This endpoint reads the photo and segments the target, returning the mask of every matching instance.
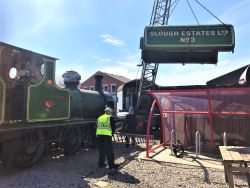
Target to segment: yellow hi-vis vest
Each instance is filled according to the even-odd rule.
[[[110,123],[110,119],[111,115],[103,114],[105,115],[100,116],[98,119],[96,134],[97,135],[101,135],[112,136],[112,131]]]

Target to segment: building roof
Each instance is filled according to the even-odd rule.
[[[123,83],[123,84],[129,82],[130,80],[131,79],[122,76],[111,74],[104,72],[98,71],[95,73],[87,79],[80,84],[83,85],[90,80],[96,75],[100,75],[110,77]]]
[[[132,80],[128,81],[130,82],[125,83],[118,87],[117,91],[119,92],[120,91],[124,89],[125,88],[133,88],[137,90],[139,89],[140,83],[140,79],[134,79]],[[154,84],[155,90],[157,88],[158,90],[159,86],[156,84]]]
[[[116,75],[104,72],[98,71],[93,75],[98,75],[99,74],[103,75],[103,74],[111,77],[124,83],[126,83],[130,81],[131,79],[118,75]]]
[[[222,75],[218,77],[213,79],[206,82],[207,85],[222,85],[235,84],[239,84],[239,81],[242,79],[244,79],[246,83],[249,83],[250,79],[250,71],[249,66],[250,64],[249,64],[240,68],[223,75]]]
[[[126,85],[133,84],[136,86],[136,82],[138,82],[138,87],[137,87],[138,89],[140,82],[139,84],[140,80],[138,79],[134,79],[132,80],[131,80],[125,83],[118,87],[117,91],[119,92],[119,91],[123,90],[123,89]],[[136,88],[136,87],[135,86],[135,88]]]

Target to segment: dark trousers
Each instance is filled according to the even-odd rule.
[[[129,135],[125,136],[126,146],[127,147],[129,147],[130,138],[132,140],[132,144],[133,144],[137,143],[135,141],[135,137],[131,135],[127,136]],[[128,128],[127,128],[125,132],[126,133],[131,134],[135,134],[136,131],[134,129]]]
[[[103,166],[105,163],[105,159],[107,158],[109,166],[113,166],[114,164],[114,154],[112,144],[112,137],[110,136],[100,136],[100,134],[97,138],[97,141],[99,149],[99,159],[98,164],[99,166]]]
[[[129,135],[125,136],[126,145],[125,143],[126,148],[130,147],[129,146],[130,138],[132,141],[133,146],[136,142],[135,141],[135,137],[131,135],[127,136]],[[132,131],[128,131],[128,134],[134,134],[134,133],[133,129]]]
[[[128,145],[131,137],[132,143],[133,144],[135,144],[135,140],[134,136],[125,136],[126,145],[127,143]]]

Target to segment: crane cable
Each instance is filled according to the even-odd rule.
[[[194,0],[208,12],[213,16],[224,25],[227,25],[223,22],[216,16],[203,5],[197,0]]]
[[[171,15],[178,4],[179,2],[179,0],[176,0],[171,4],[170,9],[175,3],[175,5],[169,15],[170,18],[170,14]]]
[[[197,0],[195,0],[196,2],[197,3],[202,7],[209,13],[214,17],[220,22],[224,25],[227,25],[223,22],[216,16],[208,9]],[[179,0],[175,0],[170,6],[171,8],[174,4],[174,6],[171,11],[169,15],[170,18],[170,14],[171,15],[178,4],[179,2]],[[187,0],[187,2],[196,20],[199,25],[199,22],[191,6],[189,2],[189,0]]]
[[[196,20],[199,26],[199,22],[191,6],[189,2],[189,0],[186,0],[188,4],[190,9],[191,9],[192,13]]]

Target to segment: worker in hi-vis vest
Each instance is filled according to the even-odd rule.
[[[101,168],[106,167],[105,160],[106,156],[107,157],[108,165],[109,165],[109,169],[117,169],[119,165],[114,163],[114,154],[112,144],[112,136],[116,128],[114,122],[112,115],[112,110],[110,107],[106,107],[105,112],[105,114],[104,114],[99,117],[97,121],[96,132],[97,142],[99,149],[99,156],[98,167]]]

